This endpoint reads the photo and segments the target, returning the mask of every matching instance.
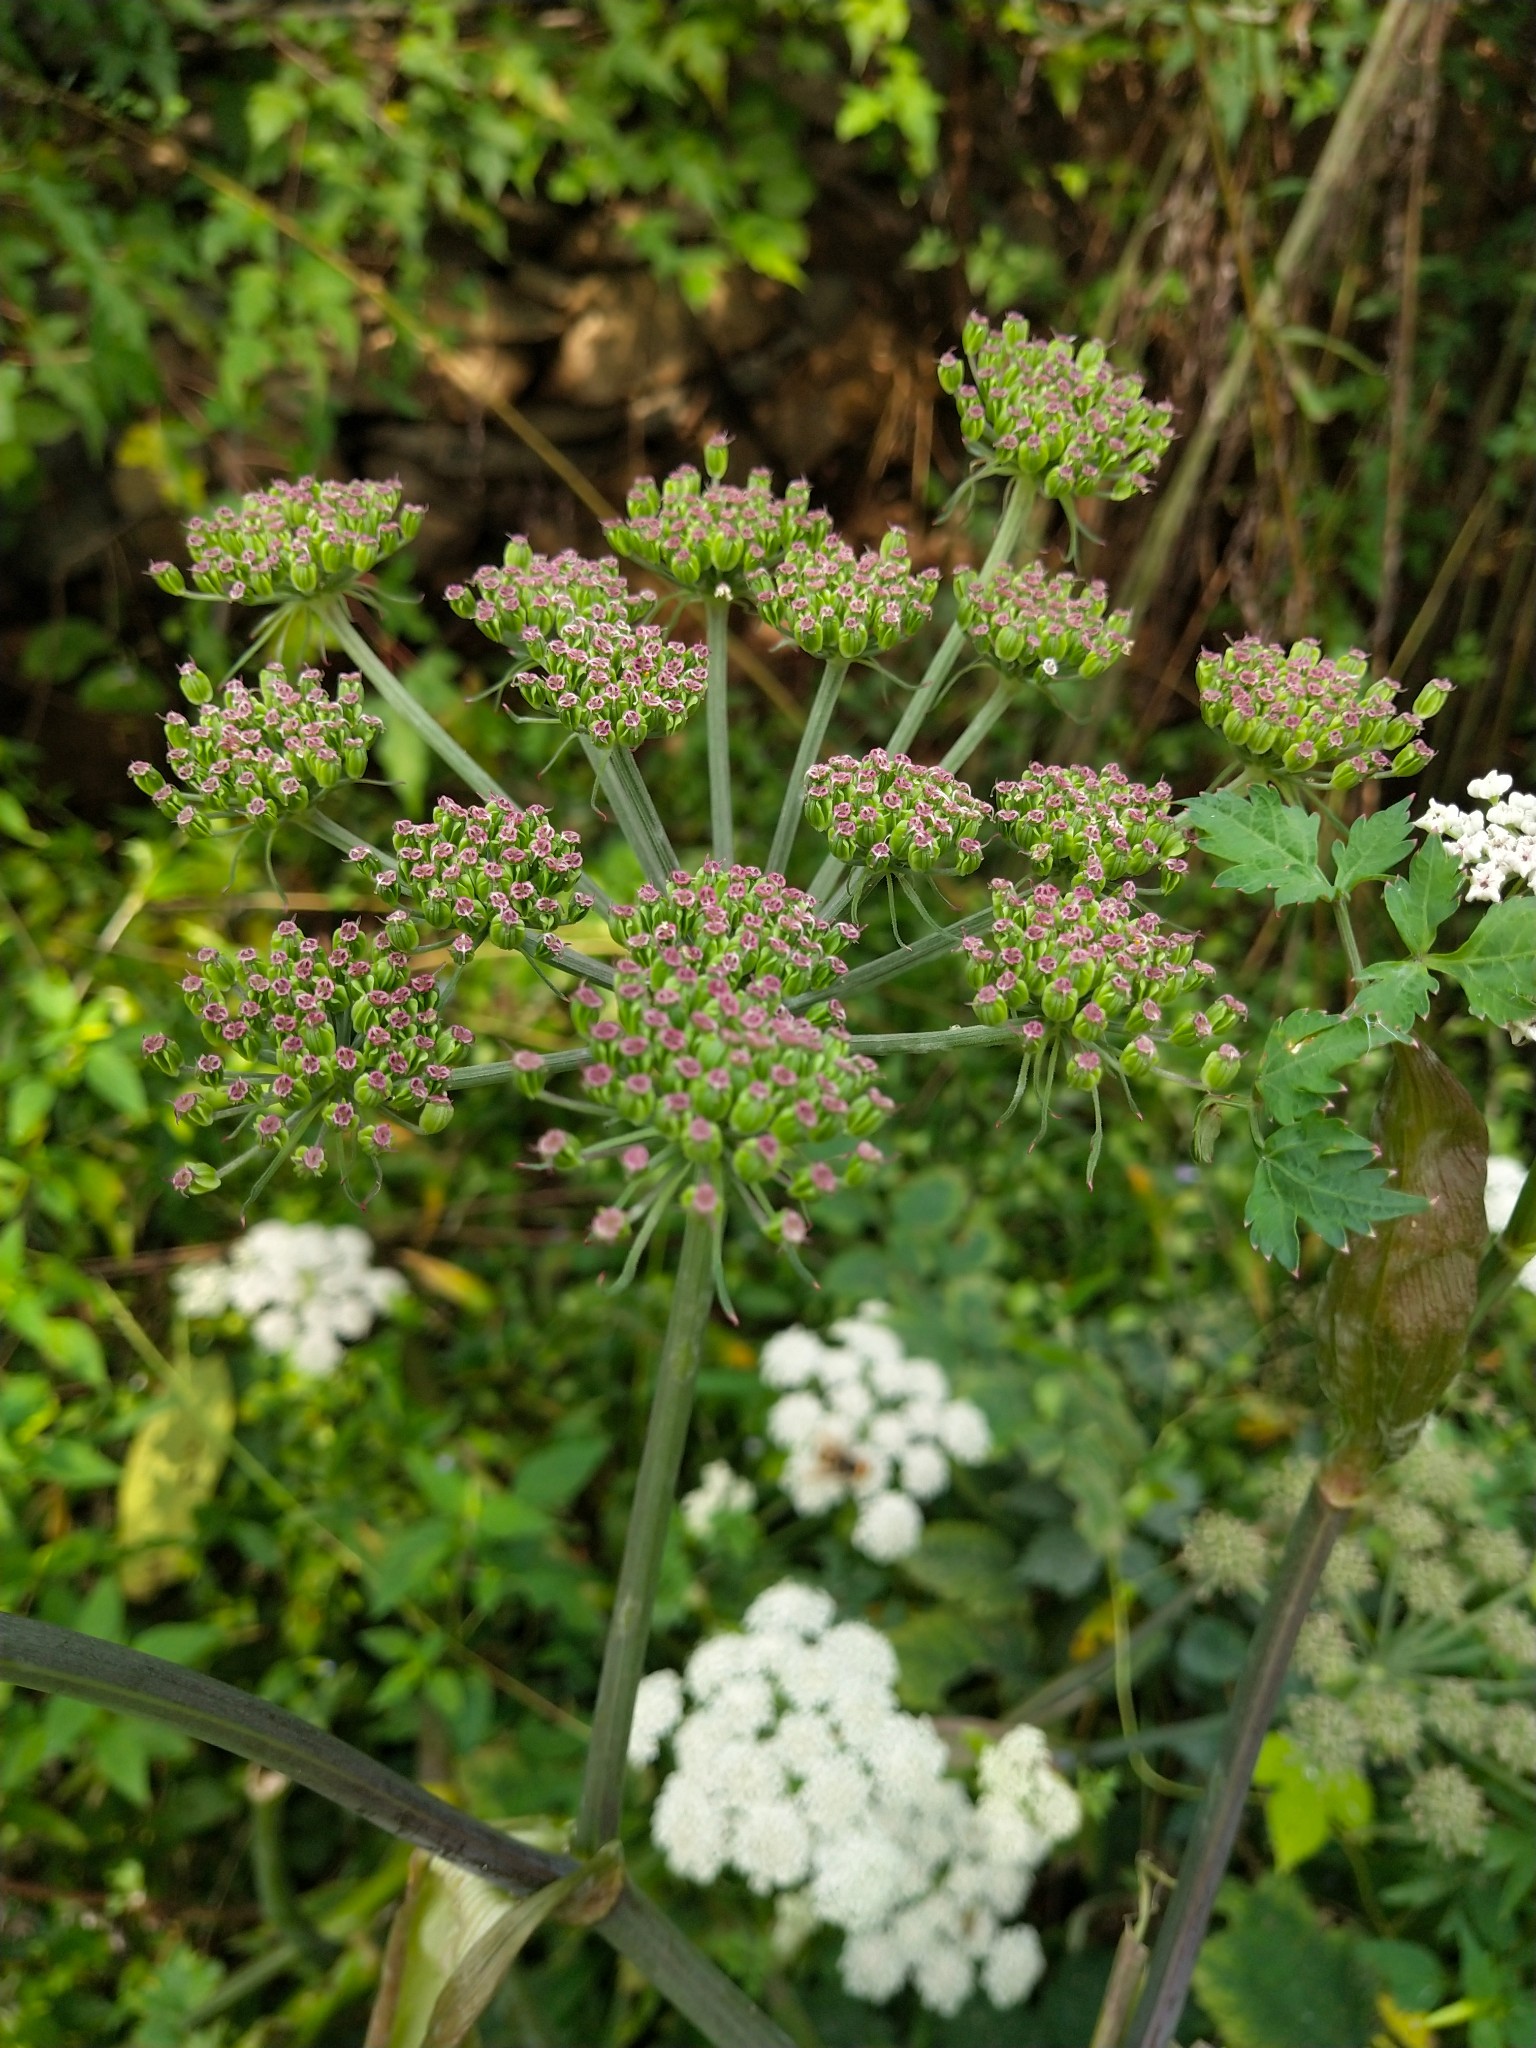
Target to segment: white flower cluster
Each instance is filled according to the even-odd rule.
[[[175,1278],[181,1310],[189,1317],[212,1318],[233,1310],[250,1322],[252,1338],[261,1350],[287,1359],[301,1375],[320,1378],[335,1370],[348,1344],[365,1337],[374,1321],[409,1285],[396,1269],[372,1267],[373,1244],[365,1232],[353,1226],[295,1225],[268,1219],[252,1226],[221,1260],[185,1268]]]
[[[1506,1156],[1494,1155],[1489,1158],[1485,1191],[1485,1213],[1490,1233],[1501,1235],[1510,1223],[1527,1177],[1527,1169],[1517,1160]],[[1536,1259],[1532,1259],[1520,1271],[1514,1284],[1536,1294]]]
[[[937,1363],[907,1356],[879,1303],[864,1303],[857,1316],[833,1323],[830,1342],[799,1326],[780,1332],[763,1347],[759,1366],[764,1384],[784,1392],[767,1417],[768,1436],[788,1453],[780,1483],[800,1515],[821,1514],[852,1498],[859,1506],[851,1540],[856,1548],[878,1562],[890,1562],[917,1549],[924,1525],[922,1506],[949,1486],[951,1463],[978,1465],[990,1454],[991,1438],[986,1416],[969,1400],[951,1398],[947,1376]]]
[[[729,1515],[749,1513],[756,1504],[756,1489],[750,1480],[735,1471],[727,1461],[717,1458],[704,1465],[698,1486],[683,1496],[679,1504],[685,1528],[696,1540],[707,1541],[719,1520]]]
[[[703,1885],[734,1869],[759,1896],[781,1895],[781,1913],[803,1933],[822,1923],[844,1931],[840,1976],[852,1996],[883,2004],[910,1982],[925,2007],[953,2015],[980,1986],[995,2006],[1009,2007],[1029,1996],[1045,1965],[1037,1932],[1017,1922],[1038,1866],[1082,1825],[1078,1796],[1052,1766],[1045,1738],[1035,1727],[1016,1728],[981,1756],[978,1798],[947,1773],[948,1750],[929,1719],[902,1711],[895,1696],[896,1656],[885,1638],[864,1622],[834,1622],[834,1601],[823,1592],[786,1579],[762,1594],[747,1611],[743,1632],[708,1639],[691,1657],[685,1672],[650,1673],[641,1685],[630,1745],[632,1764],[651,1765],[669,1738],[675,1762],[652,1811],[652,1836],[673,1872]]]
[[[1467,890],[1468,901],[1498,902],[1508,883],[1536,886],[1536,795],[1511,793],[1513,778],[1496,770],[1469,782],[1468,793],[1475,801],[1489,805],[1485,813],[1431,801],[1419,822],[1420,829],[1437,834],[1470,878]]]

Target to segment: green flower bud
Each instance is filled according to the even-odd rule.
[[[428,1135],[435,1135],[447,1128],[454,1116],[454,1106],[450,1100],[428,1100],[421,1111],[418,1120],[421,1130]]]

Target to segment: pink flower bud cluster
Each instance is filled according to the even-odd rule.
[[[377,895],[436,930],[456,930],[455,949],[466,956],[486,938],[509,950],[519,945],[526,934],[552,931],[590,906],[591,897],[575,894],[584,863],[577,831],[555,829],[542,805],[521,809],[507,797],[492,797],[483,805],[462,806],[450,798],[439,799],[429,822],[396,821],[393,830],[394,865],[380,866],[366,849],[356,847],[348,858],[366,867]],[[418,936],[407,915],[389,925],[398,947],[415,946]]]
[[[1036,562],[1019,569],[998,571],[984,581],[968,570],[954,577],[958,622],[997,669],[1025,671],[1035,680],[1065,676],[1091,678],[1127,655],[1133,639],[1129,612],[1107,612],[1107,587],[1099,580],[1080,586],[1069,571],[1050,575]]]
[[[1287,649],[1249,636],[1218,653],[1204,652],[1196,665],[1203,719],[1221,732],[1243,758],[1272,772],[1279,770],[1334,789],[1348,789],[1370,778],[1413,774],[1434,755],[1420,736],[1426,718],[1440,708],[1452,686],[1441,678],[1425,686],[1409,711],[1396,703],[1403,686],[1387,676],[1367,682],[1367,657],[1356,649],[1334,660],[1322,658],[1317,641],[1300,640]]]
[[[1065,891],[1044,881],[1024,890],[1002,881],[992,883],[994,920],[986,937],[968,937],[961,943],[976,1014],[983,1023],[1000,1024],[1022,1017],[1025,1048],[1044,1049],[1053,1043],[1068,1052],[1063,1076],[1070,1085],[1095,1090],[1111,1062],[1129,1077],[1147,1073],[1155,1063],[1159,1042],[1194,1045],[1230,1055],[1234,1073],[1237,1054],[1217,1041],[1229,1024],[1246,1016],[1245,1006],[1232,996],[1219,996],[1200,1012],[1185,1001],[1214,975],[1212,967],[1196,958],[1193,938],[1165,926],[1155,913],[1141,909],[1132,881],[1104,894],[1085,884]]]
[[[403,503],[399,480],[336,482],[304,477],[293,483],[279,480],[267,489],[246,494],[235,504],[189,520],[186,529],[194,594],[248,604],[269,604],[343,589],[415,538],[426,508]],[[155,562],[148,571],[163,590],[175,595],[189,594],[181,571],[168,562]]]
[[[635,1208],[608,1207],[599,1213],[593,1234],[608,1241],[625,1234],[634,1215],[682,1175],[693,1180],[683,1199],[702,1213],[716,1213],[724,1182],[735,1188],[760,1226],[774,1241],[797,1245],[807,1234],[803,1216],[767,1205],[770,1186],[802,1204],[863,1180],[881,1161],[869,1138],[895,1105],[876,1087],[876,1062],[849,1049],[835,1004],[818,1015],[795,1015],[783,1003],[790,990],[823,984],[843,966],[815,940],[810,947],[795,943],[796,905],[776,913],[774,903],[800,895],[754,870],[708,868],[691,881],[681,876],[646,905],[615,910],[615,936],[648,941],[618,961],[611,1003],[590,984],[577,989],[571,1004],[590,1053],[580,1079],[589,1098],[663,1148],[655,1155],[639,1141],[624,1148],[621,1162],[641,1193]],[[554,1130],[537,1147],[551,1164],[575,1164],[582,1148],[568,1133]],[[790,959],[774,943],[791,924]],[[823,1155],[832,1145],[844,1148],[838,1164]]]
[[[512,679],[534,710],[551,712],[564,724],[605,747],[635,748],[653,734],[676,732],[702,703],[707,690],[708,667],[705,649],[666,639],[659,626],[568,616],[552,634],[530,624],[522,633],[531,666]]]
[[[861,760],[843,754],[811,768],[806,777],[805,814],[813,829],[826,835],[832,855],[878,876],[896,869],[966,875],[980,864],[993,807],[974,797],[968,785],[941,767],[916,765],[907,756],[875,749]]]
[[[1120,500],[1144,490],[1172,439],[1171,403],[1146,400],[1141,376],[1115,372],[1101,342],[1032,338],[1027,319],[1010,313],[996,331],[985,317],[974,312],[962,331],[972,382],[959,358],[949,353],[938,364],[940,383],[956,400],[962,432],[975,458],[990,469],[1036,479],[1046,495],[1059,499],[1097,497]]]
[[[1041,877],[1100,885],[1159,871],[1165,890],[1173,887],[1187,868],[1185,843],[1170,815],[1173,791],[1165,781],[1151,788],[1131,781],[1115,764],[1098,772],[1086,767],[1035,763],[1020,778],[996,784],[997,817],[1008,838],[1029,857]]]
[[[796,542],[776,567],[749,566],[747,578],[752,600],[763,620],[811,655],[853,660],[871,651],[887,651],[912,638],[931,619],[933,595],[939,579],[937,568],[914,572],[910,565],[906,533],[892,527],[877,550],[866,550],[861,558],[841,539]]]
[[[833,985],[846,967],[831,945],[833,937],[852,943],[859,937],[859,927],[845,922],[832,926],[818,915],[814,899],[778,876],[747,866],[726,867],[707,861],[693,877],[679,870],[664,891],[647,884],[638,891],[633,904],[615,904],[607,915],[612,935],[626,952],[645,963],[661,963],[650,971],[664,974],[679,966],[727,974],[733,987],[764,986],[770,978],[775,1001]]]
[[[530,627],[546,635],[558,634],[571,616],[630,625],[646,618],[655,607],[656,593],[632,590],[613,563],[589,561],[570,549],[552,558],[535,553],[522,535],[509,539],[502,566],[488,565],[476,571],[470,585],[448,585],[444,595],[457,616],[473,620],[486,636],[502,645],[517,645]]]
[[[675,470],[659,488],[651,477],[640,477],[627,495],[625,516],[605,523],[604,534],[616,553],[653,568],[681,587],[712,597],[724,585],[729,595],[741,597],[747,565],[766,570],[782,559],[797,541],[819,546],[831,535],[830,514],[810,507],[810,485],[803,480],[791,483],[782,499],[774,494],[768,469],[754,469],[745,487],[728,485],[717,477],[723,470],[724,443],[717,441],[705,452],[711,480],[689,465]]]
[[[443,1129],[453,1113],[445,1085],[473,1039],[466,1027],[441,1025],[434,975],[415,971],[387,928],[366,939],[357,921],[344,922],[330,939],[302,936],[295,921],[278,923],[265,959],[255,948],[199,951],[181,986],[207,1046],[174,1104],[177,1116],[195,1124],[231,1120],[237,1136],[274,1147],[292,1140],[294,1167],[311,1176],[325,1170],[329,1141],[356,1142],[366,1152],[386,1151],[393,1140],[389,1123],[366,1121],[372,1112],[412,1119],[427,1133]],[[164,1067],[176,1049],[156,1036],[145,1043],[146,1055]],[[200,1184],[191,1167],[174,1184],[189,1189]]]
[[[266,821],[306,808],[343,778],[361,777],[383,721],[361,710],[362,688],[358,675],[342,676],[335,700],[327,695],[319,669],[305,669],[294,686],[279,663],[264,667],[254,693],[238,677],[227,685],[219,701],[211,701],[213,685],[189,662],[181,671],[183,690],[201,708],[194,728],[180,712],[165,715],[168,763],[184,790],[167,783],[148,762],[131,762],[129,775],[178,826],[205,835],[227,820]]]

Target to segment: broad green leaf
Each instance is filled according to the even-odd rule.
[[[139,1065],[119,1048],[111,1045],[97,1045],[85,1058],[82,1074],[88,1086],[108,1107],[136,1120],[148,1116],[148,1098]]]
[[[1351,826],[1346,840],[1334,846],[1332,855],[1339,893],[1346,894],[1363,881],[1389,877],[1413,848],[1414,840],[1409,818],[1411,799],[1404,799],[1394,806],[1359,817]]]
[[[35,848],[47,845],[47,836],[32,826],[18,798],[11,791],[0,789],[0,832],[22,843]]]
[[[1420,1197],[1405,1195],[1390,1186],[1386,1172],[1374,1165],[1374,1146],[1335,1119],[1312,1113],[1273,1132],[1263,1146],[1245,1214],[1253,1244],[1262,1253],[1295,1272],[1300,1262],[1300,1229],[1311,1229],[1337,1250],[1343,1248],[1351,1231],[1363,1232],[1392,1217],[1409,1214],[1424,1206]]]
[[[1416,1021],[1428,1014],[1432,998],[1440,985],[1429,969],[1419,959],[1371,963],[1365,967],[1355,999],[1349,1007],[1348,1016],[1364,1018],[1378,1034],[1401,1042],[1412,1038]]]
[[[374,1570],[369,1591],[371,1613],[382,1616],[418,1589],[455,1546],[454,1530],[448,1521],[433,1516],[401,1532],[386,1544]]]
[[[1460,901],[1461,868],[1437,834],[1425,837],[1405,876],[1392,879],[1382,893],[1386,909],[1405,945],[1416,955],[1428,954],[1437,930],[1454,911]]]
[[[607,1455],[609,1444],[607,1437],[583,1437],[555,1441],[530,1455],[517,1470],[513,1493],[521,1504],[552,1513],[566,1507],[580,1492]]]
[[[952,1520],[929,1523],[918,1551],[901,1561],[904,1572],[925,1588],[977,1615],[1008,1611],[1018,1607],[1021,1597],[1013,1574],[1014,1552],[1001,1533],[979,1522]]]
[[[1318,1777],[1287,1734],[1277,1731],[1265,1738],[1254,1774],[1254,1784],[1264,1791],[1266,1823],[1278,1869],[1287,1872],[1317,1853],[1336,1835],[1354,1833],[1369,1824],[1375,1807],[1369,1782],[1354,1771]]]
[[[1263,1800],[1266,1826],[1277,1870],[1287,1873],[1325,1848],[1331,1836],[1326,1800],[1319,1785],[1299,1771],[1287,1775]]]
[[[455,1263],[410,1247],[403,1247],[395,1255],[424,1289],[455,1306],[476,1314],[488,1314],[495,1306],[496,1294],[482,1277]]]
[[[1053,1522],[1039,1529],[1028,1545],[1018,1567],[1018,1576],[1027,1584],[1043,1586],[1067,1599],[1080,1597],[1099,1579],[1103,1568],[1101,1559],[1069,1522]]]
[[[942,1712],[950,1689],[971,1671],[985,1668],[990,1661],[987,1641],[974,1622],[949,1606],[932,1606],[910,1615],[887,1632],[900,1662],[900,1695],[907,1708],[919,1712]]]
[[[9,1092],[6,1114],[7,1136],[11,1145],[20,1148],[35,1139],[45,1128],[56,1097],[56,1089],[52,1083],[39,1075],[30,1075],[18,1080]]]
[[[1430,964],[1459,982],[1474,1015],[1504,1027],[1536,1017],[1536,897],[1527,895],[1499,902],[1488,909],[1465,944],[1456,953],[1433,955]]]
[[[67,1490],[91,1490],[111,1486],[119,1479],[119,1467],[93,1446],[75,1437],[60,1437],[41,1447],[32,1462],[32,1471],[41,1479],[51,1481]]]
[[[1335,1017],[1315,1010],[1300,1010],[1277,1022],[1270,1030],[1259,1072],[1257,1085],[1268,1110],[1278,1123],[1289,1124],[1319,1109],[1343,1090],[1338,1071],[1356,1061],[1371,1047],[1371,1028],[1364,1020]]]
[[[1195,1990],[1225,2048],[1361,2048],[1377,2034],[1376,1979],[1347,1934],[1324,1930],[1300,1885],[1291,1876],[1275,1875],[1248,1889],[1230,1881],[1221,1895],[1228,1914],[1226,1927],[1205,1941],[1194,1975]]]
[[[124,1554],[118,1571],[124,1593],[131,1600],[146,1600],[196,1570],[196,1557],[190,1546],[199,1509],[213,1497],[224,1465],[235,1420],[234,1394],[227,1368],[219,1358],[197,1359],[177,1379],[177,1392],[168,1395],[143,1421],[130,1443],[117,1488],[117,1540]]]
[[[1268,785],[1258,785],[1245,793],[1216,792],[1188,800],[1181,816],[1192,827],[1203,850],[1228,869],[1216,878],[1216,886],[1257,894],[1273,888],[1277,906],[1331,898],[1334,890],[1318,863],[1319,819],[1298,806],[1288,805]]]
[[[1175,1664],[1185,1676],[1203,1686],[1222,1686],[1235,1678],[1243,1663],[1249,1640],[1249,1633],[1224,1617],[1204,1614],[1192,1620],[1181,1633],[1175,1649]]]

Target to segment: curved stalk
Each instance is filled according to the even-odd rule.
[[[495,777],[469,754],[410,693],[349,619],[342,618],[330,623],[330,630],[338,647],[352,658],[390,709],[412,727],[435,754],[471,789],[483,797],[508,798],[508,794]]]
[[[706,722],[713,858],[727,868],[734,862],[734,837],[729,740],[728,661],[729,623],[729,598],[714,597],[704,600],[708,670]]]
[[[1154,1948],[1148,1979],[1125,2042],[1125,2048],[1168,2048],[1180,2019],[1216,1895],[1231,1856],[1256,1762],[1289,1666],[1295,1642],[1332,1549],[1347,1520],[1350,1508],[1333,1505],[1315,1483],[1296,1519],[1237,1684],[1221,1749],[1210,1773],[1178,1875],[1178,1883]]]
[[[907,704],[887,744],[887,751],[900,752],[907,748],[942,695],[966,642],[965,630],[956,622],[950,626]],[[998,570],[1010,564],[1021,538],[1033,496],[1033,484],[1020,477],[1010,481],[994,537],[975,581],[987,582]],[[821,864],[810,891],[819,902],[827,899],[843,865],[830,857]]]
[[[446,1803],[327,1732],[268,1701],[162,1659],[26,1618],[0,1612],[0,1681],[85,1701],[111,1711],[146,1715],[194,1738],[277,1771],[391,1835],[520,1894],[531,1893],[581,1867],[573,1859],[537,1849]],[[594,1930],[631,1961],[718,2048],[793,2048],[790,2039],[672,1925],[656,1906],[626,1882],[617,1902]]]
[[[690,1417],[703,1336],[714,1297],[712,1222],[707,1217],[688,1214],[617,1583],[592,1724],[575,1838],[578,1849],[615,1839],[619,1829],[627,1749],[636,1693],[642,1676],[664,1549]]]
[[[617,746],[605,750],[583,735],[581,747],[614,811],[615,818],[649,882],[662,889],[677,866],[677,858],[630,750]]]
[[[804,807],[806,775],[817,760],[850,663],[840,657],[827,660],[823,668],[781,807],[767,861],[767,871],[785,874]]]

